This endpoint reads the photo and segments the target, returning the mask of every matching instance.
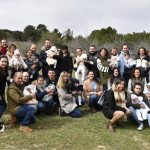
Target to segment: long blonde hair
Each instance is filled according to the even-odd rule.
[[[65,83],[63,79],[63,77],[67,75],[68,76],[68,73],[64,71],[63,71],[60,75],[59,79],[57,83],[56,88],[61,88],[65,89]],[[68,77],[67,84],[70,85],[71,85],[71,83],[69,77]]]

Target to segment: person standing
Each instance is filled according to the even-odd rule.
[[[1,54],[2,55],[6,55],[6,53],[8,50],[7,40],[6,39],[2,39],[1,42],[0,50]]]

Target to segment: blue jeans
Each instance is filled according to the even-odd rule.
[[[50,110],[50,109],[52,106],[54,102],[52,98],[51,101],[50,99],[47,103],[46,101],[46,110],[44,111],[49,112]],[[45,108],[45,105],[40,101],[38,101],[38,105],[37,108],[40,112],[41,111]]]
[[[131,105],[129,108],[131,112],[131,115],[128,117],[130,121],[135,122],[136,122],[140,125],[142,122],[143,121],[139,121],[136,114],[135,110]],[[150,127],[150,114],[147,114],[147,119]]]
[[[94,93],[92,96],[91,94],[89,98],[90,104],[90,106],[94,106],[102,108],[103,106],[97,103],[99,99],[99,97],[97,97]]]
[[[81,113],[79,109],[76,107],[72,112],[67,115],[69,115],[74,118],[80,118],[81,117]]]
[[[107,85],[103,85],[103,91],[107,91]]]
[[[126,84],[126,88],[127,90],[129,80],[131,75],[131,74],[124,73],[123,76],[124,80],[125,78]]]
[[[0,105],[0,118],[1,118],[3,113],[7,107],[7,104],[6,101],[4,105]]]
[[[20,121],[22,117],[23,122],[22,120],[21,126],[28,126],[29,123],[35,123],[36,121],[36,117],[35,119],[34,113],[36,112],[37,108],[38,107],[34,105],[22,104],[19,108],[15,115],[16,117],[17,122],[19,119]]]
[[[36,70],[35,68],[32,72],[32,76],[34,76],[36,74]],[[32,69],[28,69],[28,72],[30,76],[31,70]]]

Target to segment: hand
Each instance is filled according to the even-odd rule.
[[[48,56],[49,58],[53,58],[53,54],[49,54]]]
[[[26,57],[22,57],[24,61],[26,58]]]
[[[126,110],[126,113],[124,113],[128,116],[131,114],[130,110]]]
[[[33,99],[36,98],[35,93],[31,94],[31,95]]]
[[[35,65],[33,65],[32,67],[31,65],[31,70],[34,70],[35,69]]]
[[[27,70],[29,68],[24,68]]]
[[[73,96],[74,95],[79,93],[76,91],[72,91]]]
[[[143,104],[141,104],[141,108],[145,109],[145,105]]]
[[[51,88],[49,88],[45,91],[47,91],[47,93],[51,92]]]
[[[68,76],[71,77],[71,75],[72,74],[68,73]]]
[[[150,97],[150,94],[146,94],[147,97]]]
[[[82,73],[82,70],[78,71],[81,73]]]
[[[111,66],[111,70],[115,69],[114,68],[114,66]]]
[[[82,94],[81,89],[79,92],[78,90],[78,94],[81,95]]]
[[[147,68],[144,69],[147,70]]]
[[[55,94],[52,92],[50,92],[49,95],[52,96]]]
[[[2,100],[1,95],[0,97],[1,102]]]

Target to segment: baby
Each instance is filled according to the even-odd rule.
[[[53,96],[52,96],[55,92],[55,85],[51,84],[49,86],[44,89],[46,90],[50,88],[51,88],[51,92],[45,95],[43,99],[43,101],[50,101],[48,100],[53,99]],[[52,93],[53,93],[53,94],[52,95]]]
[[[85,73],[86,68],[84,63],[87,62],[85,63],[89,63],[93,65],[94,63],[92,61],[88,61],[87,58],[87,54],[85,53],[83,53],[80,60],[77,62],[77,67],[78,65],[77,70],[77,79],[79,79],[79,74],[81,70],[82,72],[82,81],[84,81]]]
[[[129,53],[127,53],[124,59],[124,66],[127,68],[132,68],[136,63],[135,62],[131,57]]]
[[[77,99],[79,101],[79,105],[83,105],[81,104],[82,98],[82,94],[83,88],[79,85],[79,81],[75,78],[72,78],[71,81],[72,86],[71,89],[71,93],[73,91],[77,91],[77,92],[81,91],[81,94],[77,94],[73,95],[73,101],[75,104]]]
[[[13,68],[12,69],[11,77],[10,82],[14,81],[13,80],[13,77],[16,71],[17,72],[21,72],[23,68],[25,69],[29,68],[28,67],[20,55],[20,53],[18,49],[17,48],[14,52],[14,56],[10,59],[9,63],[9,67]]]
[[[145,86],[147,86],[147,90],[143,92],[147,97],[149,101],[150,99],[150,82]]]
[[[36,93],[36,86],[34,85],[30,85],[25,87],[23,92],[24,96],[29,95],[35,93]],[[30,100],[23,104],[37,105],[36,106],[38,105],[38,101],[36,99],[32,99]],[[36,98],[36,97],[35,96],[35,98]]]
[[[147,119],[147,115],[150,110],[148,106],[147,106],[143,100],[143,97],[139,96],[134,95],[136,94],[131,94],[132,103],[135,104],[143,104],[145,107],[145,109],[141,108],[139,109],[135,109],[138,119],[138,120],[142,121]]]
[[[59,55],[59,54],[56,47],[54,46],[53,46],[49,49],[51,50],[49,50],[44,53],[47,53],[47,57],[46,61],[50,67],[50,65],[54,65],[54,68],[56,68],[57,62],[57,60],[50,57],[51,53],[53,55]]]
[[[106,60],[110,63],[109,65],[110,67],[114,67],[118,68],[119,64],[119,57],[115,56],[112,56],[111,59]]]

